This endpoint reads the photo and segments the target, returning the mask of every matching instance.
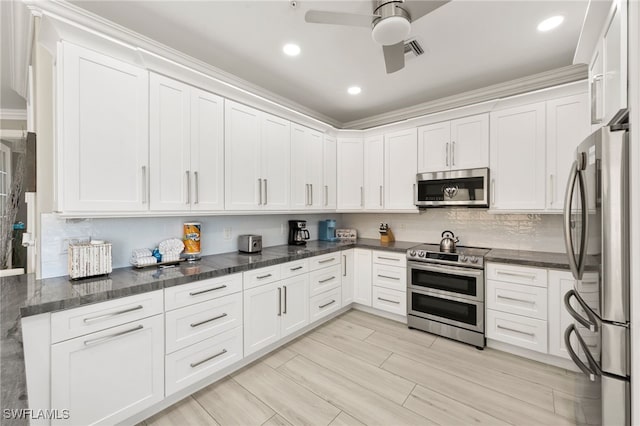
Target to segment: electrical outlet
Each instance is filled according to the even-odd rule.
[[[399,229],[404,231],[405,229],[406,231],[406,225],[404,223],[400,223],[402,224],[399,224]]]
[[[226,240],[231,240],[232,236],[232,229],[231,227],[227,227],[223,229],[223,238]]]

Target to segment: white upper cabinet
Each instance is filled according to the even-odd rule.
[[[364,140],[364,208],[367,210],[382,210],[384,207],[384,138],[381,134],[380,136],[369,137]]]
[[[546,145],[547,154],[546,165],[547,183],[546,210],[561,212],[564,206],[564,194],[567,183],[570,168],[575,158],[575,151],[578,144],[584,140],[590,133],[588,96],[586,93],[547,101],[546,106]]]
[[[418,161],[417,168],[418,172],[432,172],[487,167],[489,162],[489,119],[488,114],[480,114],[454,120],[418,127]]]
[[[285,210],[289,208],[289,189],[288,182],[290,170],[290,126],[288,121],[270,115],[249,107],[227,100],[225,104],[225,209],[230,210],[255,210],[262,209]]]
[[[384,184],[384,205],[385,209],[394,210],[415,210],[414,197],[414,190],[416,182],[417,165],[416,158],[412,154],[416,152],[417,148],[417,129],[413,128],[408,130],[400,131],[385,135],[384,140],[385,151]]]
[[[340,210],[362,210],[364,206],[364,143],[362,138],[338,138],[337,143],[337,176],[338,180],[337,193],[337,208]]]
[[[322,133],[294,123],[291,126],[291,159],[292,163],[291,168],[291,188],[292,208],[297,209],[319,209],[323,207],[325,191],[323,185],[323,137]]]
[[[601,126],[604,119],[604,90],[603,77],[604,73],[603,54],[603,43],[600,39],[596,45],[596,49],[589,65],[589,78],[590,112],[591,122],[594,130]]]
[[[128,212],[145,211],[148,207],[148,126],[148,109],[149,105],[148,74],[146,70],[84,48],[62,41],[58,58],[57,73],[58,83],[56,93],[57,99],[56,176],[58,181],[56,198],[58,210],[66,212]]]
[[[336,138],[325,135],[323,143],[323,181],[324,185],[323,202],[322,208],[335,210],[337,206],[337,143]]]
[[[545,206],[545,102],[538,103],[492,112],[490,119],[490,170],[491,176],[490,194],[491,200],[490,205],[492,210],[522,210],[533,211],[544,210]]]
[[[155,211],[223,210],[223,98],[165,77],[150,73],[150,208]]]

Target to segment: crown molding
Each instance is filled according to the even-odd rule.
[[[576,64],[501,83],[427,102],[362,119],[344,123],[343,127],[351,129],[364,130],[435,113],[490,101],[495,101],[504,98],[584,79],[588,77],[588,67],[584,64]]]
[[[34,19],[28,7],[23,3],[16,1],[8,2],[10,17],[9,23],[10,27],[10,39],[8,43],[10,51],[10,80],[12,89],[23,98],[27,99],[28,81],[28,68],[31,62],[31,55],[33,43],[34,31]]]
[[[20,109],[0,109],[0,119],[5,120],[16,120],[27,121],[27,111]]]

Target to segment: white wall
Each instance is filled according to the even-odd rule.
[[[198,217],[141,218],[97,219],[62,219],[52,214],[43,214],[41,218],[41,258],[42,278],[67,275],[67,267],[66,240],[89,238],[106,240],[112,243],[113,268],[129,266],[131,251],[136,248],[155,248],[160,241],[170,238],[182,238],[183,222],[197,221],[202,223],[201,248],[203,255],[237,251],[237,237],[241,234],[259,234],[263,236],[263,247],[286,244],[288,235],[288,219],[306,219],[312,241],[318,237],[318,221],[325,219],[335,219],[340,221],[340,214],[312,215],[297,214],[287,215],[220,216]],[[231,239],[224,240],[224,228],[231,228]]]
[[[562,215],[514,214],[489,214],[486,210],[463,208],[443,208],[439,209],[430,209],[420,214],[344,214],[340,227],[356,228],[360,237],[379,238],[378,227],[381,221],[389,224],[397,240],[439,244],[443,230],[450,230],[461,239],[459,245],[493,248],[501,248],[538,251],[565,252],[563,236]]]

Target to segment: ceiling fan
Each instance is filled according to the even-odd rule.
[[[308,10],[305,15],[305,21],[309,23],[334,24],[338,25],[357,26],[372,28],[372,36],[374,41],[382,45],[387,73],[392,73],[404,68],[404,41],[409,34],[412,22],[442,6],[451,0],[373,0],[373,13],[369,15],[315,10]]]

